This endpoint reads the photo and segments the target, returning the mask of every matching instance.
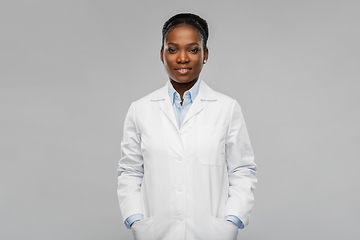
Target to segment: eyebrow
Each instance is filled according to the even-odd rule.
[[[191,43],[189,44],[188,45],[188,46],[199,45],[198,43]],[[177,46],[179,45],[175,43],[170,43],[172,42],[168,43],[167,44],[167,45],[171,45],[169,44]]]

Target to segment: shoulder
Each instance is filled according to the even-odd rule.
[[[164,86],[148,94],[141,98],[134,101],[134,104],[139,105],[147,104],[154,101],[164,100],[166,96],[167,91],[166,90],[166,86]]]
[[[220,101],[226,104],[233,104],[236,100],[229,96],[219,92],[215,91],[213,92],[215,92],[218,99]]]
[[[211,88],[208,84],[203,81],[202,80],[199,94],[201,99],[207,101],[205,100],[212,101],[217,101],[220,105],[225,106],[231,106],[235,104],[236,102],[236,100],[227,95],[224,94],[216,91]]]
[[[164,98],[166,92],[165,90],[165,86],[162,87],[154,91],[139,99],[135,101],[135,102],[139,103],[153,101],[165,99]]]

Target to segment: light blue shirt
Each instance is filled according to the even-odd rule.
[[[175,115],[178,125],[179,129],[180,129],[183,122],[186,116],[186,115],[195,99],[198,94],[200,85],[201,79],[198,79],[191,89],[187,90],[183,95],[183,102],[181,106],[181,99],[180,95],[174,88],[170,81],[168,81],[168,92],[170,99]]]
[[[178,124],[179,130],[185,118],[187,113],[199,92],[199,88],[201,83],[200,77],[197,82],[193,86],[193,87],[184,93],[183,98],[183,103],[181,106],[181,98],[179,93],[175,90],[170,81],[168,83],[168,92],[170,99],[175,115]],[[144,219],[143,214],[137,213],[139,214],[134,214],[127,218],[124,223],[127,228],[130,229],[132,224],[136,221]],[[237,217],[233,215],[229,215],[225,217],[225,220],[230,221],[237,225],[240,229],[244,228],[242,221]]]

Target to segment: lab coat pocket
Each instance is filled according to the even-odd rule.
[[[221,219],[216,217],[212,217],[212,225],[213,223],[212,232],[212,236],[214,237],[213,239],[232,240],[236,240],[236,239],[238,232],[238,228],[235,224],[224,219]]]
[[[146,219],[134,222],[131,228],[133,233],[134,239],[135,240],[153,240],[153,233],[152,229],[153,217],[149,217],[151,218],[146,218]]]
[[[205,126],[199,126],[196,132],[197,134],[197,156],[201,163],[205,165],[222,165],[225,161],[225,127],[216,125],[209,125]]]

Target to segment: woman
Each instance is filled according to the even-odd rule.
[[[239,104],[234,100],[211,89],[199,76],[202,69],[208,58],[207,40],[208,36],[207,22],[195,14],[176,14],[163,25],[163,39],[160,54],[162,62],[170,79],[164,87],[132,103],[125,120],[123,138],[121,145],[122,153],[118,170],[118,194],[120,206],[125,225],[133,230],[134,238],[138,240],[174,240],[178,239],[193,240],[235,240],[239,229],[248,224],[250,212],[253,207],[256,169],[253,152]]]

